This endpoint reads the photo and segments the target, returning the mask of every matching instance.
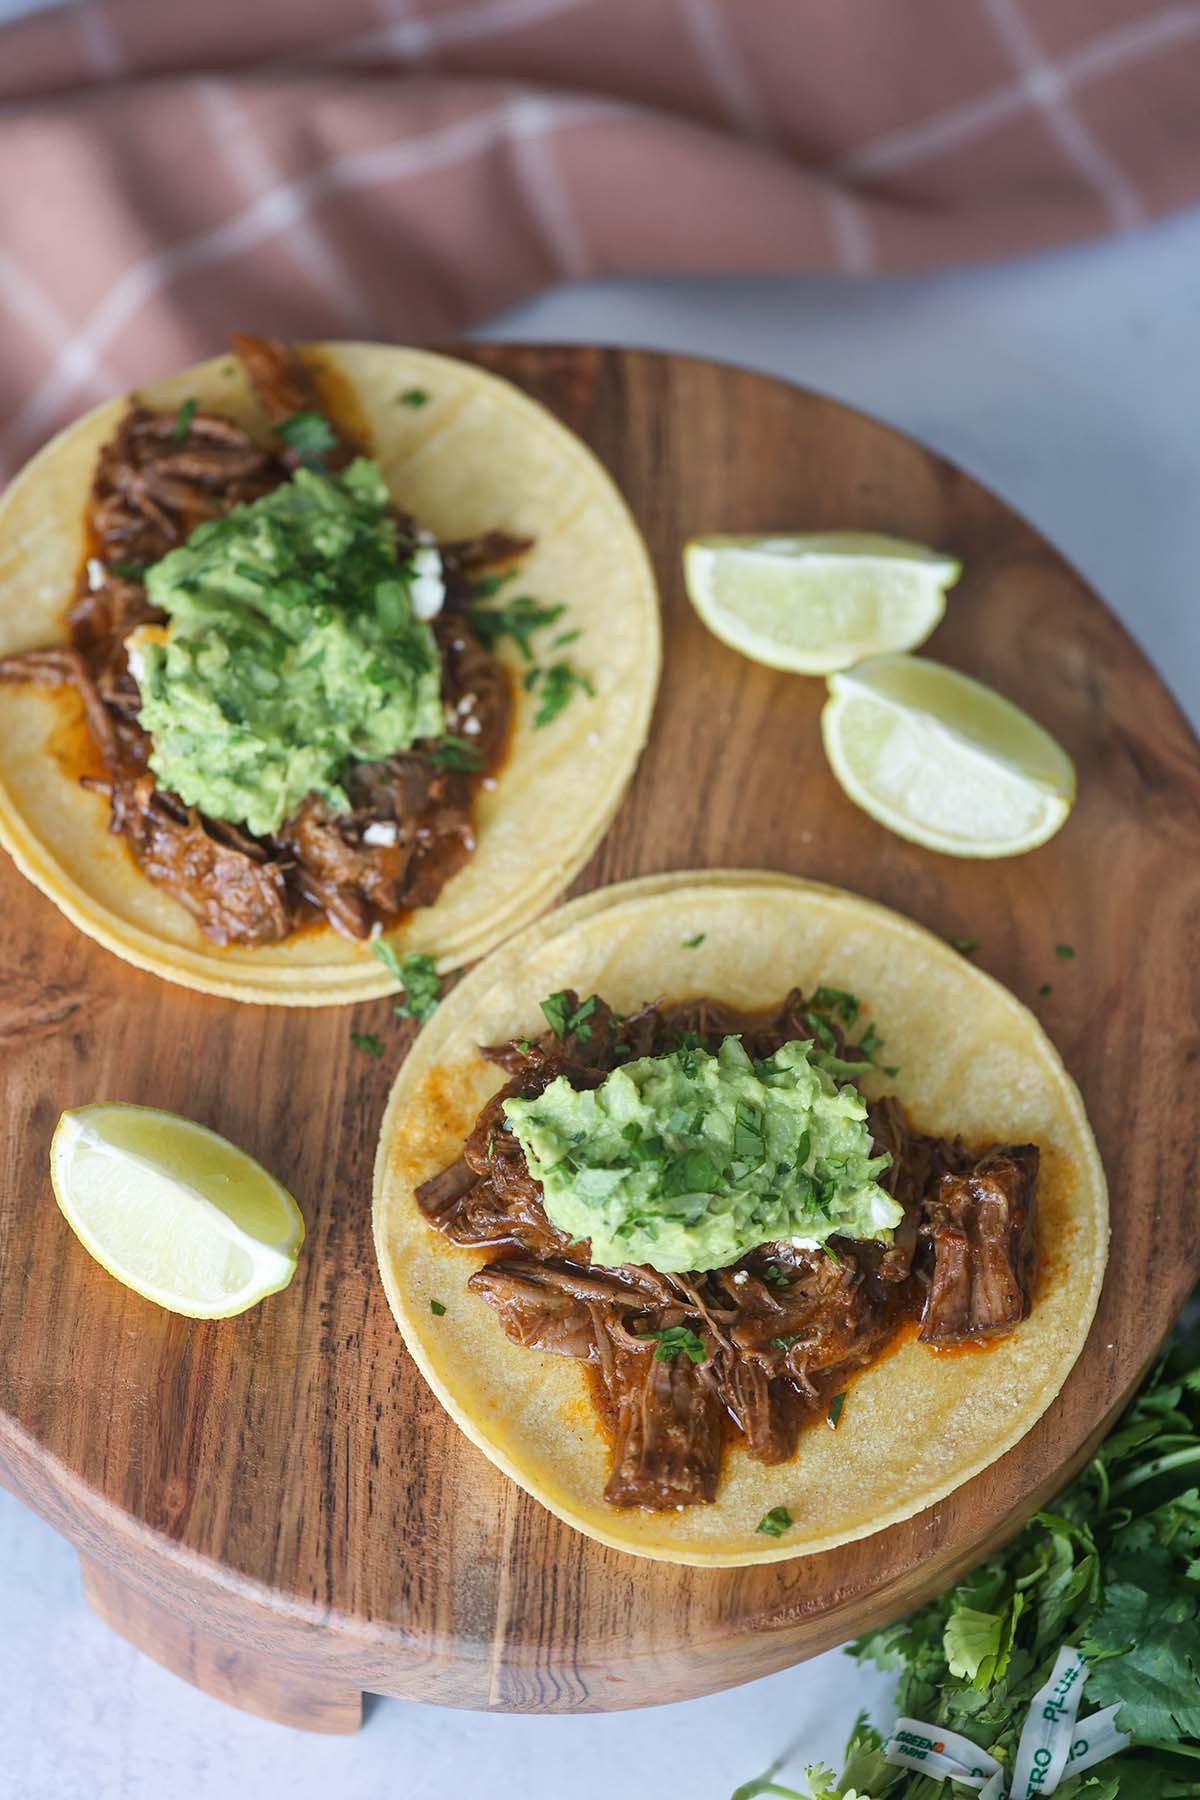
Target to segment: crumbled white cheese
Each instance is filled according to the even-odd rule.
[[[368,934],[368,941],[374,942],[382,936],[383,928],[382,922],[377,920],[372,925]]]
[[[429,533],[420,532],[418,546],[411,559],[412,577],[410,587],[410,597],[415,617],[428,622],[442,611],[445,595],[441,555]]]
[[[395,846],[398,836],[398,828],[395,821],[372,821],[363,832],[363,843],[372,846]]]
[[[478,735],[482,729],[481,723],[477,716],[471,715],[464,718],[461,723],[462,734],[466,736]]]
[[[489,776],[483,778],[481,785],[485,790],[491,791],[495,789],[497,785],[496,778]]]
[[[806,1250],[816,1250],[821,1247],[820,1241],[812,1237],[792,1237],[789,1241],[793,1247]]]
[[[127,664],[129,671],[140,686],[144,671],[144,661],[139,644],[135,641],[135,637],[131,635],[125,642]]]
[[[86,571],[89,590],[95,592],[105,585],[107,577],[107,571],[102,561],[95,557],[90,557],[86,564]]]
[[[733,1273],[732,1280],[734,1284],[739,1285],[745,1284],[749,1278],[747,1270],[741,1270]]]

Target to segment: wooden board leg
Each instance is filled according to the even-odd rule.
[[[112,1629],[146,1655],[215,1698],[278,1723],[313,1732],[347,1734],[357,1731],[362,1723],[362,1693],[355,1688],[335,1686],[257,1651],[233,1647],[184,1623],[95,1562],[80,1555],[84,1593],[94,1612]]]

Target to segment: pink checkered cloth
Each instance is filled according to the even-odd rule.
[[[1134,0],[623,0],[87,0],[0,29],[0,463],[19,462],[58,424],[110,392],[222,348],[231,326],[281,335],[443,340],[469,322],[563,278],[643,270],[896,270],[1005,255],[1133,226],[1200,193],[1200,3],[1146,5]]]

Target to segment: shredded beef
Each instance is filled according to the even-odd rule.
[[[1039,1161],[1037,1145],[992,1148],[965,1173],[944,1173],[926,1204],[921,1231],[933,1251],[933,1271],[921,1329],[921,1340],[938,1345],[984,1340],[1011,1330],[1030,1310],[1036,1254],[1034,1197]]]
[[[618,1063],[670,1050],[685,1036],[715,1050],[724,1036],[736,1032],[754,1058],[770,1056],[785,1042],[816,1037],[850,1062],[857,1058],[830,1010],[793,989],[777,1009],[749,1015],[707,998],[674,1005],[654,1001],[622,1019],[601,999],[577,1031],[485,1046],[481,1052],[509,1078],[480,1112],[459,1160],[418,1188],[416,1199],[430,1222],[455,1243],[484,1249],[492,1257],[467,1285],[495,1308],[506,1335],[523,1346],[575,1358],[587,1365],[613,1444],[613,1463],[605,1497],[614,1505],[662,1509],[712,1501],[718,1488],[724,1438],[732,1434],[762,1464],[781,1464],[794,1454],[801,1428],[823,1417],[833,1396],[909,1321],[923,1316],[922,1337],[940,1346],[975,1343],[1018,1322],[1028,1312],[1036,1264],[1034,1209],[1037,1151],[1032,1145],[993,1149],[977,1159],[961,1143],[916,1131],[899,1100],[889,1095],[868,1108],[875,1149],[893,1158],[880,1179],[905,1212],[889,1246],[841,1239],[819,1252],[789,1243],[761,1244],[730,1268],[679,1275],[637,1266],[597,1268],[586,1243],[573,1242],[549,1220],[519,1142],[505,1127],[503,1104],[511,1095],[536,1096],[561,1074],[578,1090],[598,1085]],[[704,1358],[656,1354],[657,1332],[685,1326],[703,1346]],[[569,1019],[579,1007],[579,995],[567,992],[563,1011]]]
[[[73,687],[83,700],[88,727],[108,771],[107,781],[86,783],[110,796],[112,829],[122,835],[146,876],[175,895],[215,943],[248,945],[278,942],[305,921],[322,916],[344,935],[361,940],[405,910],[430,905],[473,850],[472,804],[476,785],[501,759],[509,728],[510,693],[504,668],[473,634],[465,608],[476,580],[490,567],[512,563],[530,543],[498,532],[443,547],[448,605],[432,625],[439,653],[447,731],[475,749],[471,769],[443,769],[422,744],[381,762],[355,765],[346,774],[349,811],[337,814],[311,794],[272,838],[256,838],[228,823],[210,819],[159,788],[148,765],[153,746],[138,722],[141,697],[126,656],[125,640],[137,626],[164,622],[141,581],[143,569],[186,540],[196,526],[276,488],[302,459],[283,433],[265,449],[231,418],[196,410],[157,412],[133,404],[99,455],[88,523],[92,547],[80,593],[66,615],[71,642],[0,659],[0,679]],[[299,413],[322,413],[313,372],[294,351],[273,341],[235,334],[234,346],[273,426]],[[329,420],[336,441],[321,460],[335,470],[363,451],[352,435]],[[393,511],[398,556],[407,554],[416,539],[412,519]]]

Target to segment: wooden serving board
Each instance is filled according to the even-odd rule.
[[[86,940],[0,858],[0,1025],[6,1129],[0,1209],[0,1476],[79,1548],[89,1600],[115,1628],[180,1673],[235,1704],[317,1730],[354,1729],[363,1689],[463,1706],[537,1711],[623,1708],[695,1695],[784,1667],[908,1609],[1007,1535],[1075,1469],[1146,1364],[1200,1268],[1196,1207],[1200,1084],[1200,752],[1173,701],[1119,625],[1041,537],[965,475],[903,437],[818,396],[737,369],[642,353],[479,346],[462,353],[531,391],[591,443],[623,489],[650,543],[664,595],[665,674],[651,741],[622,812],[574,891],[671,867],[768,866],[841,884],[888,903],[945,935],[979,938],[978,960],[1037,1009],[1083,1089],[1112,1185],[1113,1239],[1109,1276],[1088,1347],[1055,1407],[1009,1456],[940,1505],[889,1531],[816,1558],[720,1573],[630,1559],[576,1535],[503,1478],[451,1424],[406,1356],[375,1273],[370,1234],[371,1163],[387,1088],[410,1039],[386,1003],[306,1013],[224,1003],[140,974]],[[849,805],[827,771],[816,726],[825,684],[771,673],[722,648],[696,621],[680,587],[680,546],[695,531],[877,528],[954,550],[967,569],[929,651],[1009,693],[1049,727],[1078,763],[1080,799],[1064,832],[1035,854],[994,864],[945,859],[893,838]],[[292,1287],[238,1320],[200,1325],[164,1313],[123,1289],[90,1260],[57,1214],[47,1180],[47,1147],[59,1110],[104,1097],[174,1109],[216,1127],[260,1158],[297,1194],[309,1240]],[[352,1028],[387,1040],[379,1063],[351,1047]]]

